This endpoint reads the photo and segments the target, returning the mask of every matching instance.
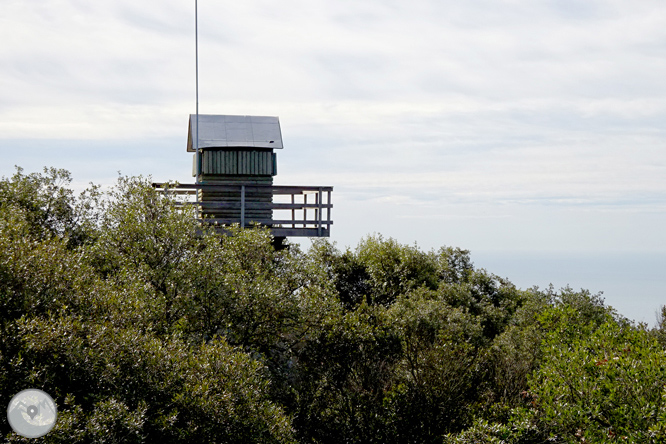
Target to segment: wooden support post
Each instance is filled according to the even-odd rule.
[[[319,202],[319,197],[321,197],[317,194],[315,194],[315,204],[316,206],[314,210],[315,213],[314,220],[318,220],[318,214],[320,209]]]
[[[327,229],[331,230],[330,229],[331,215],[331,191],[328,191],[327,194],[327,204],[329,205],[327,209],[327,221],[329,222],[327,225]]]
[[[317,200],[318,206],[316,218],[317,220],[318,236],[321,237],[322,223],[322,204],[323,194],[322,189],[320,186],[318,192],[317,196]]]
[[[303,216],[303,221],[306,221],[307,219],[307,209],[305,205],[303,208],[304,218]],[[307,204],[307,193],[304,193],[304,204]],[[303,228],[307,227],[306,226],[305,222],[303,225]]]
[[[296,212],[295,208],[292,208],[291,212],[292,214],[292,221],[295,221],[296,219]],[[292,205],[295,204],[295,194],[292,193],[291,196],[291,203]],[[295,224],[293,222],[292,224],[292,228],[295,228]]]

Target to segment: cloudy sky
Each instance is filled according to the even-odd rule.
[[[470,249],[476,265],[511,279],[522,287],[569,284],[605,292],[607,301],[631,318],[653,323],[655,310],[666,301],[666,58],[666,4],[661,0],[360,0],[199,1],[200,113],[280,116],[285,149],[279,152],[277,184],[334,185],[333,238],[340,247],[355,246],[364,235],[376,233],[428,249],[449,245]],[[195,111],[194,0],[30,0],[0,0],[0,175],[11,175],[16,164],[31,172],[50,165],[70,170],[79,189],[89,182],[112,184],[119,173],[151,175],[156,180],[191,181],[191,156],[185,152],[188,114]]]

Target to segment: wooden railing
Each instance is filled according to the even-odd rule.
[[[166,192],[187,197],[180,204],[199,206],[202,222],[223,225],[240,224],[241,227],[248,227],[254,224],[267,225],[274,236],[330,237],[332,203],[331,198],[333,187],[321,186],[296,186],[241,184],[228,185],[206,184],[176,184],[154,183],[153,186]],[[240,199],[201,200],[202,192],[239,192]],[[254,202],[245,200],[248,193],[269,191],[273,197],[271,202]],[[205,217],[216,209],[225,209],[238,210],[238,218],[227,218]],[[281,213],[277,218],[274,213],[270,219],[261,219],[254,217],[246,217],[247,210],[271,210],[271,214],[276,211]]]

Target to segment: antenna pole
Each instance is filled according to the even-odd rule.
[[[196,173],[196,182],[199,182],[199,176],[201,173],[201,161],[199,149],[199,85],[198,62],[198,0],[195,0],[195,73],[196,81],[195,79],[196,88],[196,134],[195,151]]]

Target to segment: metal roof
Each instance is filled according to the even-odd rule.
[[[260,148],[279,149],[283,148],[281,132],[278,117],[260,116],[212,115],[199,114],[199,148]],[[196,135],[196,115],[191,114],[189,120],[187,151],[194,152]]]

